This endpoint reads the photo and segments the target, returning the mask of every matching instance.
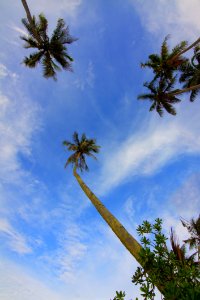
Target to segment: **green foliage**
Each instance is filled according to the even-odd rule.
[[[113,300],[124,300],[126,294],[124,293],[126,292],[119,291],[121,292],[116,291],[116,295]]]
[[[153,81],[149,83],[148,82],[144,83],[144,86],[149,89],[150,93],[138,95],[138,99],[143,100],[149,100],[153,102],[149,110],[152,111],[152,110],[156,110],[160,116],[164,116],[163,115],[164,110],[173,115],[176,115],[176,111],[173,105],[176,103],[180,102],[181,100],[171,93],[170,92],[175,82],[176,78],[175,77],[169,82],[165,81],[167,80],[162,80],[158,82],[154,81]]]
[[[198,250],[194,253],[197,254],[198,254],[198,262],[200,259],[200,214],[197,219],[191,219],[191,221],[187,222],[189,221],[181,220],[181,221],[184,227],[186,227],[188,231],[190,234],[190,238],[189,238],[186,240],[184,240],[185,243],[189,245],[190,249],[196,249]]]
[[[173,79],[174,75],[174,71],[178,70],[180,65],[188,61],[187,58],[180,56],[175,59],[172,58],[174,57],[186,47],[187,43],[186,41],[183,41],[172,49],[171,54],[167,43],[169,36],[169,34],[164,40],[162,44],[161,49],[160,55],[157,54],[153,54],[149,55],[149,59],[146,63],[142,63],[141,66],[151,68],[154,74],[153,82],[161,79],[162,80],[166,80],[169,82]]]
[[[76,40],[69,33],[69,28],[65,26],[65,23],[63,19],[59,19],[55,30],[50,39],[47,33],[48,29],[48,22],[44,15],[40,14],[38,20],[33,16],[31,25],[26,18],[22,19],[22,22],[28,32],[28,36],[21,36],[21,39],[25,41],[24,47],[28,49],[30,48],[39,49],[37,51],[24,58],[23,62],[27,67],[32,68],[36,67],[40,63],[43,68],[43,76],[47,78],[51,77],[56,81],[56,71],[60,71],[62,69],[72,71],[71,62],[73,61],[72,57],[68,55],[66,44],[70,44]]]
[[[194,54],[190,61],[189,59],[181,55],[182,51],[186,51],[187,42],[183,41],[174,47],[170,53],[167,41],[169,37],[168,35],[164,40],[162,44],[160,54],[153,54],[149,55],[147,62],[141,64],[141,67],[145,68],[146,67],[150,68],[153,72],[153,77],[152,81],[144,84],[151,92],[147,94],[138,95],[138,99],[142,100],[147,99],[154,102],[153,103],[150,108],[150,111],[156,110],[161,117],[163,114],[163,108],[169,113],[176,116],[176,112],[173,106],[174,103],[180,102],[180,99],[177,100],[175,93],[180,90],[174,90],[174,86],[178,81],[178,77],[179,75],[179,83],[183,83],[182,91],[183,93],[185,88],[193,88],[190,92],[190,101],[194,101],[196,97],[200,90],[200,88],[196,87],[200,82],[200,47],[198,44],[194,50]]]
[[[199,262],[194,260],[194,255],[187,256],[185,244],[180,246],[176,238],[175,233],[171,230],[170,240],[171,244],[171,248],[169,251],[167,244],[169,239],[162,233],[162,220],[158,218],[153,224],[147,221],[138,226],[137,231],[141,239],[143,247],[140,253],[143,263],[143,267],[138,267],[132,278],[132,282],[140,286],[141,296],[146,300],[153,300],[155,297],[155,287],[157,286],[162,287],[164,300],[196,300],[200,299],[200,273]],[[192,222],[182,221],[183,225],[187,228],[196,242],[195,247],[199,248],[200,228],[200,217],[196,220],[190,220]],[[185,241],[185,243],[190,243],[191,239]],[[122,296],[125,297],[125,292]]]
[[[74,166],[82,171],[85,170],[89,170],[88,166],[87,166],[85,157],[88,156],[92,157],[92,158],[96,159],[95,155],[92,153],[98,153],[101,147],[96,145],[96,140],[94,139],[87,139],[86,135],[82,133],[81,139],[79,139],[78,133],[74,131],[73,138],[73,143],[66,141],[63,142],[63,145],[67,147],[67,150],[75,152],[68,158],[68,159],[65,165],[66,168],[69,164],[75,165]]]
[[[191,60],[191,62],[188,61],[187,63],[182,65],[180,69],[181,73],[179,80],[180,83],[183,83],[183,88],[186,88],[200,84],[200,46],[196,46],[194,50],[194,54]],[[193,90],[190,95],[190,101],[193,102],[199,93],[200,92],[200,88]]]
[[[199,287],[200,271],[198,265],[191,256],[186,258],[185,251],[185,247],[178,244],[175,239],[173,231],[171,233],[171,237],[170,237],[172,249],[170,251],[167,246],[167,237],[162,232],[162,219],[156,219],[154,224],[149,223],[148,221],[144,221],[142,225],[138,227],[137,231],[140,236],[143,247],[140,254],[144,263],[143,267],[138,267],[131,281],[136,284],[140,284],[141,295],[146,299],[154,299],[155,295],[155,286],[158,285],[163,287],[164,293],[164,300],[179,299],[187,300],[192,299],[199,299],[200,295],[200,285]],[[146,274],[149,270],[153,271],[150,276]]]

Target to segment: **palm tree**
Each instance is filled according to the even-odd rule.
[[[164,110],[173,115],[176,115],[176,111],[174,107],[173,108],[173,104],[180,102],[181,100],[176,97],[175,94],[176,91],[171,92],[175,81],[175,78],[172,78],[172,79],[168,84],[166,80],[162,80],[158,83],[157,83],[153,81],[149,83],[148,82],[144,83],[144,86],[148,88],[150,91],[150,93],[144,94],[139,95],[138,98],[140,100],[149,100],[153,102],[149,110],[151,111],[156,110],[160,116],[164,116],[163,115]]]
[[[198,250],[194,253],[197,254],[198,254],[198,261],[200,264],[200,214],[197,219],[191,219],[191,221],[181,220],[182,223],[184,227],[186,227],[188,231],[191,235],[187,240],[185,240],[183,241],[187,244],[189,244],[190,249],[196,249]]]
[[[142,63],[140,67],[148,67],[152,69],[154,74],[153,80],[149,83],[145,83],[144,86],[150,90],[150,94],[145,94],[139,95],[138,99],[148,99],[153,102],[152,106],[150,107],[150,111],[156,109],[160,116],[164,115],[163,114],[163,108],[169,113],[176,116],[176,112],[173,106],[176,103],[181,101],[176,96],[183,93],[187,92],[191,92],[190,97],[190,101],[194,101],[195,97],[196,97],[200,90],[200,53],[198,44],[200,39],[194,42],[193,44],[186,48],[188,42],[183,41],[172,49],[171,53],[167,44],[168,36],[164,39],[162,44],[161,51],[160,55],[156,54],[151,54],[148,61],[146,63]],[[180,77],[179,82],[184,82],[183,89],[179,89],[173,90],[172,89],[176,82],[177,74],[175,74],[180,71],[183,74]],[[187,59],[181,55],[188,50],[195,46],[194,55],[190,64],[189,59]],[[193,64],[196,59],[197,64]]]
[[[170,81],[172,80],[174,76],[174,72],[178,70],[180,65],[184,64],[189,60],[181,55],[175,56],[186,47],[187,43],[186,41],[183,41],[172,49],[170,53],[167,41],[170,35],[166,36],[162,44],[161,49],[160,55],[158,54],[153,54],[149,55],[149,59],[146,63],[141,63],[141,67],[148,67],[152,69],[154,74],[153,82],[157,80],[158,79]],[[176,59],[173,58],[176,56]]]
[[[184,243],[181,247],[178,241],[177,237],[173,229],[171,227],[170,240],[171,245],[172,249],[173,254],[174,253],[176,260],[180,262],[182,266],[183,265],[190,264],[195,264],[194,259],[194,255],[195,253],[189,256],[186,256],[186,247]]]
[[[100,146],[96,146],[96,141],[93,139],[87,139],[85,134],[82,135],[81,139],[79,139],[78,133],[74,131],[73,138],[73,143],[66,141],[63,142],[63,145],[66,146],[69,151],[73,151],[73,153],[67,160],[65,167],[66,167],[70,164],[74,165],[73,173],[83,191],[90,200],[100,214],[120,240],[123,244],[136,259],[140,264],[142,263],[139,254],[140,249],[141,251],[141,246],[126,230],[122,225],[107,209],[83,181],[79,175],[76,171],[78,169],[82,170],[88,170],[88,167],[86,163],[85,157],[88,156],[92,157],[96,159],[95,154],[99,152]]]
[[[64,140],[63,145],[67,147],[67,150],[74,152],[70,155],[66,162],[65,166],[66,168],[69,164],[73,164],[73,173],[81,188],[87,197],[88,197],[99,213],[109,226],[125,247],[131,253],[141,266],[143,266],[144,262],[140,255],[141,250],[144,248],[140,245],[137,241],[111,213],[102,203],[89,188],[84,182],[77,172],[77,169],[80,169],[81,171],[88,170],[88,167],[86,163],[86,156],[92,157],[96,159],[95,154],[99,152],[100,146],[96,145],[96,139],[87,139],[85,134],[82,135],[81,139],[79,139],[78,133],[74,131],[73,138],[73,142],[65,141]],[[157,288],[162,292],[163,288],[163,285],[157,284]],[[152,271],[150,269],[147,273],[151,276]]]
[[[191,60],[191,63],[189,62],[181,66],[180,70],[182,74],[181,75],[179,79],[180,84],[181,83],[184,83],[183,88],[190,88],[196,86],[196,89],[192,90],[191,94],[190,95],[190,101],[193,102],[200,91],[200,48],[198,45],[194,50],[194,54]],[[196,64],[195,62],[196,59]]]
[[[47,78],[52,77],[56,80],[56,71],[60,71],[61,69],[68,70],[72,70],[71,66],[71,62],[73,61],[72,57],[68,54],[66,44],[70,44],[76,40],[69,33],[69,28],[65,26],[65,23],[63,19],[59,19],[55,30],[50,39],[47,33],[48,27],[48,22],[44,15],[40,14],[38,22],[35,17],[31,15],[26,1],[22,0],[25,9],[28,17],[21,20],[29,34],[30,35],[21,37],[25,42],[24,48],[33,48],[38,50],[24,58],[23,62],[27,67],[34,68],[39,63],[41,63],[43,67],[43,76]]]
[[[190,50],[191,49],[197,46],[200,42],[200,36],[195,42],[188,46],[189,47],[184,48],[174,56],[171,58],[172,61],[175,60],[183,54]]]

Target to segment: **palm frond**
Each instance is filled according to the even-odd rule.
[[[66,165],[65,163],[65,168],[70,164],[75,164],[76,162],[76,153],[75,153],[71,155],[67,160]]]
[[[154,100],[154,96],[151,94],[141,94],[139,95],[138,95],[137,99],[140,100],[149,100],[153,101]]]
[[[200,91],[200,89],[196,89],[196,90],[191,91],[190,97],[190,101],[193,102],[194,102],[195,98],[196,98]]]
[[[163,111],[162,107],[160,103],[157,103],[156,108],[157,113],[160,115],[161,118],[163,115]]]
[[[149,111],[153,111],[156,107],[157,103],[156,105],[156,101],[154,101],[154,102],[151,106],[149,110]]]
[[[43,40],[44,41],[48,39],[47,33],[48,27],[48,22],[46,18],[43,14],[40,14],[39,16],[39,20],[37,28],[38,31]]]
[[[23,61],[23,62],[26,66],[30,68],[34,68],[40,61],[41,60],[44,53],[42,52],[44,51],[38,51],[40,52],[36,52],[32,54],[28,57],[25,57]]]
[[[21,36],[19,37],[27,43],[24,45],[24,48],[39,48],[39,44],[38,43],[35,39],[30,36]]]
[[[182,41],[172,49],[172,52],[170,56],[168,57],[171,58],[179,53],[185,49],[188,44],[188,42],[186,41]]]
[[[63,19],[59,19],[57,23],[56,29],[54,31],[51,38],[51,42],[56,41],[54,40],[58,40],[63,44],[70,44],[78,39],[75,38],[73,37],[69,34],[69,27],[65,25],[65,23]]]
[[[74,132],[73,136],[73,140],[76,145],[79,146],[80,145],[79,136],[78,138],[78,133],[76,132]]]
[[[53,62],[49,54],[45,53],[45,54],[42,60],[43,72],[43,76],[47,78],[48,78],[52,77],[55,81],[56,79],[56,74],[55,70],[53,66]]]
[[[175,109],[170,103],[162,101],[164,102],[162,104],[165,109],[169,114],[176,115],[176,110]]]
[[[161,56],[163,59],[167,59],[169,55],[168,45],[167,44],[167,40],[169,39],[170,35],[167,35],[164,40],[161,47]]]

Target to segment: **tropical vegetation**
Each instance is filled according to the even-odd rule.
[[[186,240],[181,247],[179,243],[174,231],[171,228],[170,241],[171,248],[169,248],[167,243],[168,239],[162,231],[162,219],[156,219],[154,225],[147,221],[144,221],[137,229],[138,233],[141,237],[141,244],[143,245],[140,254],[144,263],[144,267],[138,267],[132,278],[132,282],[137,285],[140,285],[141,296],[145,299],[154,299],[156,294],[155,285],[159,283],[162,287],[163,300],[198,300],[200,297],[200,275],[199,260],[195,258],[195,253],[187,255],[186,246],[188,242],[197,249],[199,245],[199,240],[200,236],[199,231],[199,224],[200,218],[190,221],[192,222],[182,221],[182,222],[192,236],[190,239]],[[121,291],[116,294],[121,296],[120,300],[124,300],[125,294],[126,293]],[[149,276],[148,271],[149,269],[154,270],[153,275]],[[114,299],[119,299],[115,297]]]
[[[163,108],[169,113],[176,116],[176,111],[173,105],[181,101],[176,96],[183,93],[190,92],[190,101],[194,101],[197,95],[200,90],[200,57],[199,48],[200,38],[191,45],[187,47],[188,42],[183,41],[172,49],[170,53],[167,41],[169,37],[168,35],[164,40],[161,47],[161,51],[160,55],[156,54],[150,54],[147,62],[141,64],[141,68],[149,67],[153,72],[153,79],[149,82],[145,82],[144,86],[149,89],[150,92],[146,94],[142,94],[138,96],[138,100],[149,100],[154,103],[150,106],[150,111],[155,109],[161,117],[163,114]],[[192,48],[194,46],[194,54],[190,61],[189,59],[183,56],[183,54]],[[183,83],[182,89],[173,89],[176,85],[178,80],[179,75],[179,83]]]
[[[66,162],[65,167],[72,163],[73,167],[73,173],[81,188],[86,195],[95,207],[99,213],[106,222],[124,245],[140,264],[142,263],[139,253],[141,249],[141,245],[137,241],[137,240],[133,238],[123,226],[109,211],[95,195],[84,182],[80,176],[77,172],[78,168],[81,171],[89,169],[86,163],[86,155],[96,159],[97,158],[93,155],[99,152],[100,146],[96,145],[96,139],[88,139],[84,133],[79,139],[78,133],[74,131],[73,138],[73,142],[65,141],[64,140],[63,144],[68,150],[74,152],[69,157]]]
[[[70,44],[77,40],[70,35],[68,26],[66,26],[64,20],[60,18],[57,22],[57,25],[51,37],[48,36],[48,22],[44,15],[40,14],[37,20],[35,16],[32,17],[26,1],[22,0],[22,3],[25,9],[27,14],[27,18],[23,18],[22,22],[25,27],[27,31],[28,35],[21,36],[21,38],[25,43],[24,47],[28,49],[31,48],[37,50],[24,58],[23,62],[27,67],[31,68],[35,68],[39,64],[41,64],[43,69],[43,75],[46,79],[51,77],[56,81],[56,72],[62,69],[72,71],[72,64],[73,58],[68,54],[68,50],[66,44]]]

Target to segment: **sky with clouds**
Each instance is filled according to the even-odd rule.
[[[173,225],[182,240],[187,234],[179,221],[180,217],[188,219],[198,216],[200,201],[200,108],[200,98],[191,104],[186,96],[182,96],[182,102],[177,105],[177,117],[165,114],[162,119],[155,113],[149,113],[149,102],[137,102],[137,95],[144,92],[143,83],[150,75],[149,71],[140,69],[140,63],[145,61],[150,53],[158,52],[165,35],[170,34],[169,44],[172,46],[184,39],[192,42],[199,37],[200,20],[199,16],[200,4],[198,0],[177,0],[173,1],[153,0],[106,1],[94,0],[42,0],[28,1],[32,13],[36,15],[43,12],[49,21],[49,33],[53,30],[58,18],[63,18],[69,26],[71,34],[79,39],[69,47],[69,54],[74,58],[73,72],[62,72],[58,74],[58,81],[43,79],[40,66],[33,70],[25,68],[21,62],[27,53],[19,36],[25,32],[20,19],[26,16],[20,1],[1,0],[0,9],[1,36],[0,49],[0,234],[0,298],[6,300],[65,300],[108,300],[114,297],[116,290],[126,290],[128,299],[140,298],[138,289],[130,281],[138,265],[135,261],[106,225],[82,192],[73,176],[71,167],[63,169],[68,155],[62,145],[63,140],[70,139],[74,130],[96,139],[101,148],[97,161],[88,160],[90,172],[81,176],[114,215],[121,221],[131,234],[136,235],[136,227],[146,219],[152,221],[158,217],[163,218],[166,234]]]

